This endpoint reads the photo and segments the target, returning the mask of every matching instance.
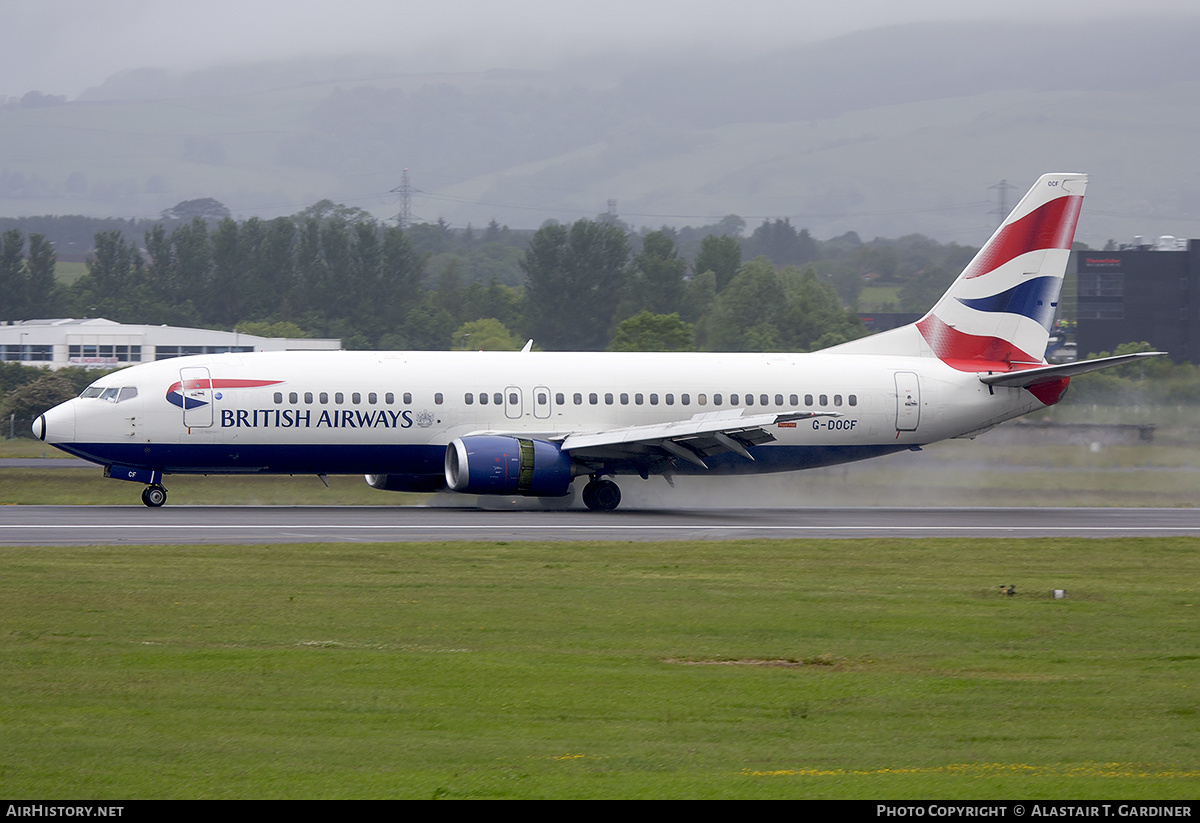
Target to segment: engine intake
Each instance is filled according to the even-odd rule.
[[[463,493],[560,497],[569,494],[574,474],[570,457],[556,444],[510,436],[490,435],[458,437],[448,445],[445,460],[445,481],[451,489]]]

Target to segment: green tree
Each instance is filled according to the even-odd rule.
[[[452,335],[452,349],[457,350],[509,351],[520,351],[523,342],[513,336],[505,325],[495,318],[483,318],[462,324]]]
[[[684,289],[684,274],[686,270],[686,262],[678,256],[673,239],[664,231],[655,231],[644,237],[642,251],[635,257],[636,289],[639,294],[639,304],[651,313],[668,314],[679,312]]]
[[[833,345],[863,336],[866,332],[857,315],[844,309],[835,290],[829,285],[818,280],[814,269],[810,267],[801,273],[791,267],[783,273],[788,305],[777,323],[784,346],[790,351],[808,351]]]
[[[741,263],[741,247],[735,237],[709,234],[701,242],[701,249],[694,262],[694,271],[698,275],[710,270],[715,275],[717,292],[723,290],[736,275]]]
[[[75,386],[65,377],[56,373],[49,373],[15,388],[5,395],[2,411],[3,418],[7,421],[10,415],[16,415],[13,430],[23,436],[32,436],[31,425],[38,415],[53,407],[74,397],[77,393]]]
[[[55,274],[56,254],[53,246],[48,242],[43,234],[33,232],[29,237],[29,256],[26,262],[27,278],[27,312],[30,317],[45,317],[52,311],[52,296],[55,286]]]
[[[720,351],[749,351],[778,349],[779,334],[775,324],[786,305],[786,298],[781,279],[770,261],[763,257],[758,257],[746,264],[725,290],[718,295],[712,312],[708,319],[706,349]]]
[[[940,267],[931,267],[921,272],[906,282],[900,289],[898,295],[902,311],[920,313],[928,311],[947,290],[956,278],[957,274]]]
[[[654,314],[648,311],[643,311],[621,322],[618,326],[609,350],[614,352],[659,351],[692,351],[695,347],[694,343],[695,331],[694,326],[681,320],[677,313],[665,314]]]
[[[549,350],[603,350],[608,342],[610,326],[628,276],[627,272],[630,248],[626,233],[618,226],[581,219],[568,228],[560,225],[547,225],[535,233],[520,264],[527,277],[526,296],[526,313],[530,332],[534,339]]]
[[[26,271],[23,259],[24,237],[19,229],[11,229],[0,234],[0,319],[11,320],[27,319],[27,298],[28,288]]]

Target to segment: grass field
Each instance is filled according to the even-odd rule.
[[[1200,540],[774,541],[703,543],[454,544],[39,548],[0,549],[0,793],[12,797],[71,798],[401,797],[406,798],[684,797],[1001,798],[1194,798],[1200,785],[1200,658],[1196,643]],[[1016,585],[1016,597],[1000,596],[1000,584]]]

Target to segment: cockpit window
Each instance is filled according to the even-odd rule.
[[[138,397],[138,391],[136,387],[107,387],[94,385],[85,389],[80,396],[82,398],[99,398],[113,403],[117,403]]]

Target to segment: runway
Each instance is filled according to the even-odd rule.
[[[1098,508],[854,508],[679,510],[634,510],[600,513],[578,510],[553,512],[537,510],[489,511],[470,508],[400,507],[242,507],[169,505],[158,510],[135,506],[0,506],[0,545],[98,545],[339,542],[522,541],[572,541],[595,540],[640,541],[813,538],[1048,537],[1123,537],[1200,536],[1200,509]]]

